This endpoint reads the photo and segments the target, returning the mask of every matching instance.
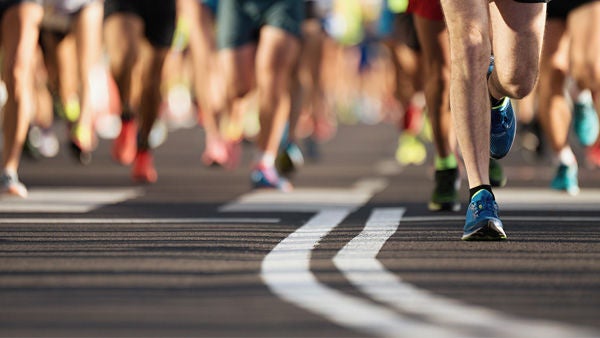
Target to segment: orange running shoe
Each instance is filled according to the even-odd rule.
[[[138,151],[134,161],[132,173],[132,178],[134,182],[145,183],[153,183],[157,181],[157,173],[153,163],[153,157],[152,153],[148,150],[141,150],[143,151]]]
[[[132,163],[136,157],[137,147],[137,124],[135,120],[122,121],[121,130],[117,138],[113,141],[112,156],[115,161],[119,163],[124,165],[128,165]]]

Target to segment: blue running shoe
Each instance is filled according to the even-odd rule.
[[[279,190],[283,192],[288,192],[293,190],[293,187],[289,181],[283,178],[279,175],[274,167],[269,167],[258,165],[252,170],[251,175],[251,181],[253,188],[266,188],[275,189]]]
[[[514,141],[516,133],[516,117],[509,97],[504,97],[500,103],[491,109],[491,122],[490,145],[490,156],[495,159],[500,159],[506,156],[510,150]]]
[[[600,130],[598,116],[591,102],[582,102],[580,103],[575,103],[574,105],[573,128],[578,140],[582,146],[590,146],[596,141]]]
[[[489,191],[482,189],[473,196],[467,210],[466,219],[462,240],[469,241],[490,241],[505,240],[507,237],[503,229],[502,221],[497,217],[498,207],[493,196]]]
[[[580,190],[578,183],[578,168],[576,163],[571,165],[560,164],[558,168],[557,172],[551,183],[551,188],[554,189],[564,191],[571,195],[577,195]]]
[[[516,117],[509,97],[504,97],[500,103],[491,107],[491,122],[490,145],[490,156],[494,159],[500,159],[506,156],[510,150],[514,141],[516,133]],[[494,68],[494,57],[491,55],[487,75],[489,78]]]

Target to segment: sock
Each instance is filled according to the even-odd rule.
[[[504,97],[503,97],[499,99],[494,98],[490,93],[489,97],[490,96],[491,107],[493,108],[501,104],[504,99]]]
[[[11,169],[4,169],[2,174],[5,176],[10,177],[17,177],[17,172],[15,170]]]
[[[135,119],[135,115],[129,105],[125,104],[123,107],[121,116],[121,120],[124,122],[126,122],[131,121]]]
[[[457,163],[456,158],[454,154],[451,154],[446,157],[443,158],[438,156],[435,157],[435,169],[438,170],[454,169],[457,168]]]
[[[275,162],[275,155],[272,154],[267,152],[259,152],[257,155],[257,159],[256,161],[258,165],[267,166],[265,167],[270,167],[274,166]]]
[[[470,197],[470,201],[476,193],[481,190],[485,190],[489,191],[492,195],[492,196],[495,200],[495,197],[492,191],[491,185],[480,185],[469,189]]]
[[[576,164],[576,159],[574,154],[569,146],[565,146],[558,154],[558,159],[560,163],[569,166],[571,165]]]
[[[579,93],[579,94],[575,99],[576,102],[574,103],[585,104],[592,104],[593,102],[593,100],[591,92],[588,90],[584,90]]]
[[[137,148],[138,152],[142,151],[146,151],[150,149],[150,146],[148,140],[142,138],[140,133],[138,133],[137,136]]]

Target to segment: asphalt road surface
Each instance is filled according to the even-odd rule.
[[[20,176],[30,189],[29,200],[0,199],[0,336],[85,336],[336,337],[600,337],[600,169],[580,168],[581,192],[576,198],[547,189],[555,170],[547,161],[527,162],[518,147],[502,162],[510,179],[506,188],[495,190],[509,239],[504,242],[461,242],[465,205],[459,213],[431,213],[425,208],[432,188],[431,153],[426,165],[399,167],[393,159],[398,134],[391,125],[341,126],[336,138],[320,147],[320,160],[309,162],[294,178],[295,192],[251,191],[248,177],[252,149],[246,146],[240,167],[230,172],[201,166],[202,133],[198,128],[175,131],[155,153],[159,179],[155,185],[130,184],[129,169],[111,162],[109,141],[102,141],[90,166],[78,166],[64,150],[56,158],[37,161],[24,159]],[[463,179],[462,196],[467,197],[466,183]]]

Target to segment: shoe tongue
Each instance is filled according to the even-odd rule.
[[[490,195],[490,193],[485,189],[481,189],[475,193],[472,198],[473,199],[474,199],[480,195],[481,198],[485,198],[487,199],[490,197],[485,195]],[[482,194],[484,195],[481,195]]]

